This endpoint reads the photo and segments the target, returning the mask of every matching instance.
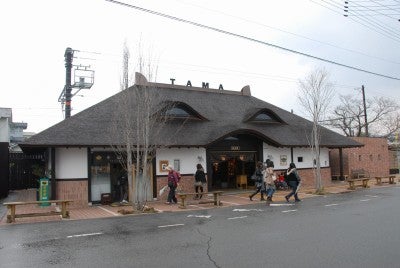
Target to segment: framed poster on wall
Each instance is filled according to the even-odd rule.
[[[280,155],[280,166],[287,166],[287,155]]]
[[[160,160],[159,163],[159,172],[167,172],[167,170],[166,169],[169,164],[169,161],[167,160]]]

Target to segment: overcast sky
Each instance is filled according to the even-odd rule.
[[[68,47],[75,49],[73,64],[90,65],[95,72],[95,82],[91,90],[83,90],[72,99],[72,116],[77,113],[119,92],[123,44],[126,39],[134,61],[139,43],[158,68],[157,82],[170,84],[170,78],[176,79],[175,84],[185,85],[189,79],[193,86],[201,86],[201,82],[208,82],[211,88],[217,88],[221,83],[226,90],[239,90],[249,84],[253,96],[295,113],[302,115],[296,96],[298,91],[298,80],[303,78],[315,68],[324,68],[329,72],[337,94],[353,94],[361,98],[360,87],[364,84],[367,98],[388,97],[400,102],[400,81],[349,69],[273,47],[161,17],[101,0],[40,0],[34,1],[23,0],[19,1],[3,1],[0,5],[1,47],[1,88],[0,107],[12,108],[14,122],[28,122],[28,131],[39,132],[63,120],[64,116],[58,98],[65,83],[64,51]],[[354,16],[344,17],[343,1],[337,0],[221,1],[169,0],[157,1],[149,0],[137,1],[127,0],[123,2],[255,39],[263,42],[354,67],[400,79],[400,0],[353,1],[349,4]]]

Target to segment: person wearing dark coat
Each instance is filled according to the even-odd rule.
[[[263,201],[265,200],[264,197],[265,188],[264,175],[264,171],[263,164],[262,162],[258,162],[257,165],[255,172],[255,182],[256,190],[253,194],[249,195],[250,201],[253,201],[253,199],[252,199],[256,194],[260,192],[261,194],[261,199],[259,200]]]
[[[298,198],[297,189],[298,187],[300,182],[300,178],[297,172],[296,167],[294,163],[290,163],[288,170],[286,172],[287,178],[287,182],[289,186],[292,190],[287,196],[285,196],[286,201],[289,202],[290,197],[293,196],[294,196],[295,200],[295,202],[299,202],[302,201]]]
[[[203,186],[206,182],[206,178],[204,170],[201,164],[197,164],[196,168],[197,168],[196,172],[194,176],[195,180],[194,187],[195,185],[195,192],[198,193],[201,191],[201,193],[203,193]],[[202,194],[197,194],[194,198],[196,199],[200,199],[202,198]]]

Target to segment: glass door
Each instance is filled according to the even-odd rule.
[[[110,163],[105,163],[107,164],[92,166],[91,169],[91,201],[94,202],[101,201],[101,194],[104,193],[111,193],[110,167]]]

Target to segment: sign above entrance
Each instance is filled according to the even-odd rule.
[[[202,88],[207,88],[208,90],[209,86],[209,83],[207,82],[202,82]],[[188,80],[186,84],[187,87],[192,87],[192,84],[190,80]],[[170,78],[171,84],[174,85],[175,85],[175,78]],[[224,90],[223,86],[221,83],[218,88],[220,90]]]
[[[231,146],[231,150],[234,151],[239,151],[240,150],[240,146]]]

